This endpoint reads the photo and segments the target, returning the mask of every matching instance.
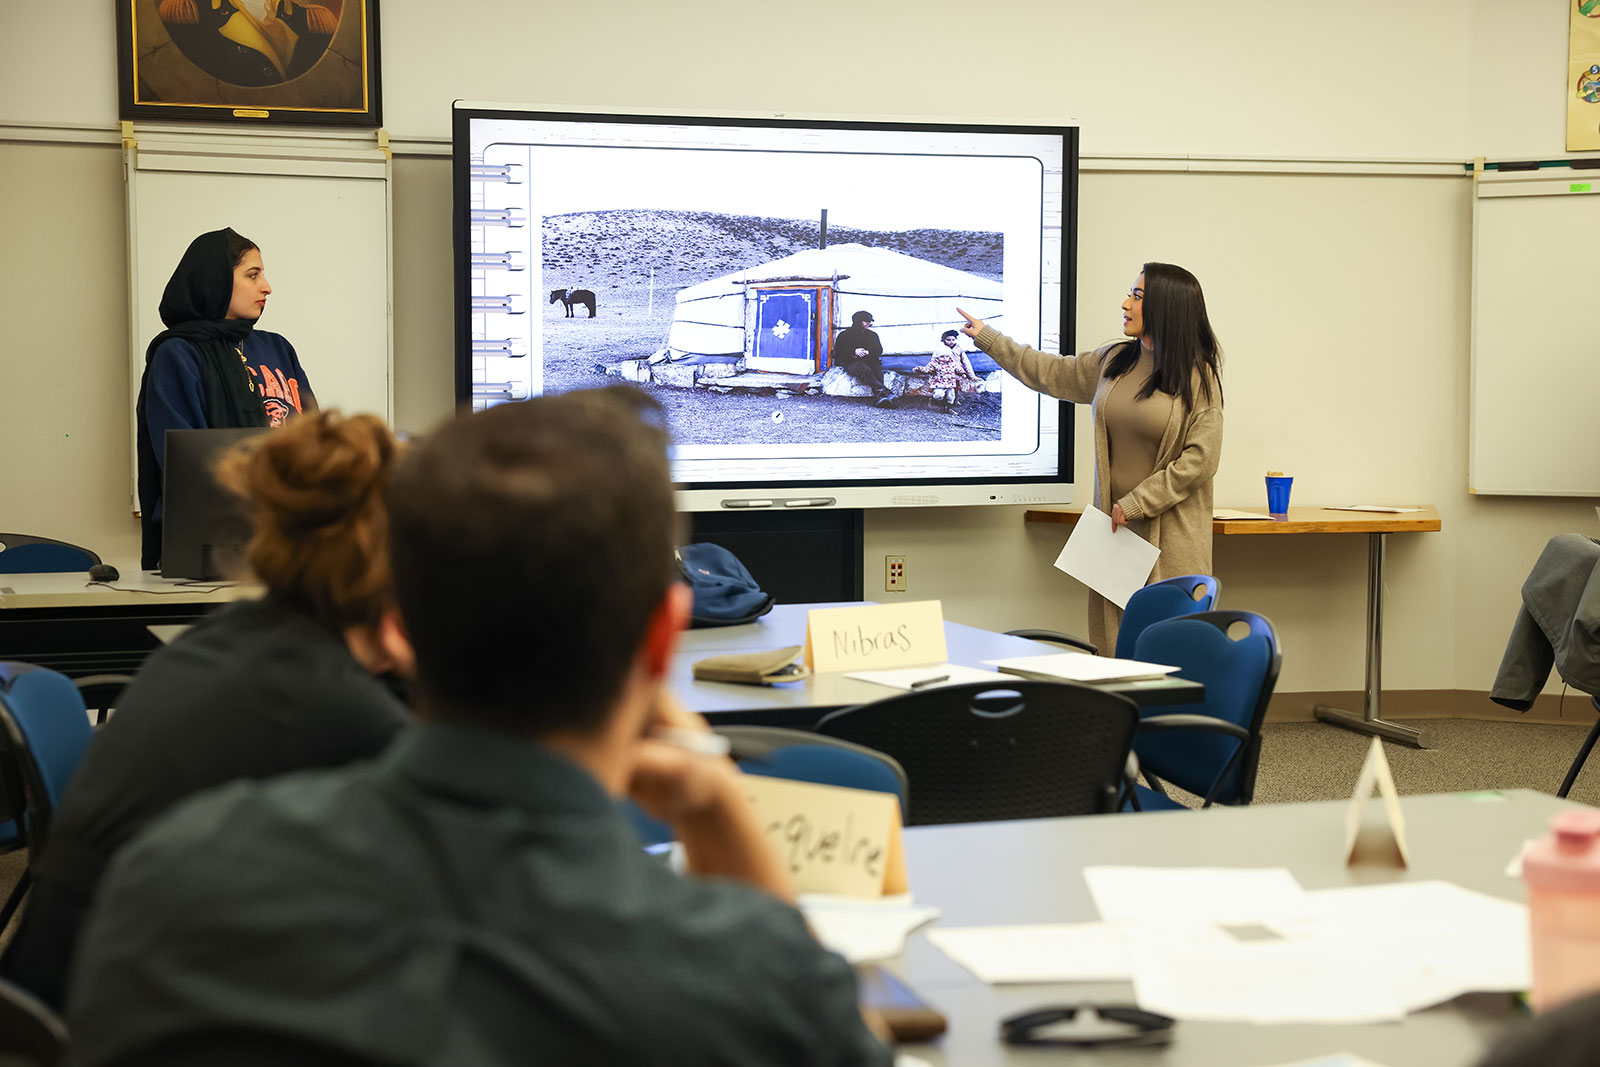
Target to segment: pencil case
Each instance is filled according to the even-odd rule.
[[[799,661],[804,646],[791,646],[780,649],[716,655],[699,660],[693,664],[693,676],[695,680],[765,685],[798,680],[810,676],[810,669]]]

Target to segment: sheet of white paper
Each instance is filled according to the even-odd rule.
[[[1523,904],[1477,893],[1451,883],[1433,881],[1392,883],[1306,893],[1307,919],[1270,925],[1298,942],[1342,952],[1354,949],[1382,961],[1395,981],[1395,991],[1406,1010],[1420,1010],[1468,992],[1518,992],[1531,985],[1527,910]]]
[[[1206,868],[1108,867],[1086,867],[1083,874],[1103,920],[1110,922],[1177,924],[1212,923],[1262,923],[1274,920],[1288,920],[1306,913],[1305,893],[1287,868],[1242,869]]]
[[[1301,1023],[1367,1023],[1399,1020],[1405,1010],[1385,966],[1375,966],[1373,957],[1362,951],[1284,940],[1185,943],[1173,930],[1154,928],[1130,931],[1129,954],[1137,1003],[1143,1008],[1187,1020],[1240,1021],[1262,1024]]]
[[[1423,508],[1417,507],[1382,506],[1377,505],[1351,505],[1347,506],[1332,506],[1327,510],[1345,510],[1363,512],[1388,513],[1398,514],[1420,512]]]
[[[1121,607],[1125,607],[1132,594],[1145,585],[1159,555],[1159,549],[1125,528],[1113,533],[1110,516],[1093,507],[1087,507],[1056,561],[1055,566]]]
[[[1127,980],[1132,975],[1121,931],[1105,923],[1083,923],[955,928],[943,928],[930,931],[927,936],[930,941],[981,980],[992,984],[1042,982]]]
[[[1307,1060],[1297,1061],[1291,1064],[1270,1065],[1272,1067],[1383,1067],[1385,1066],[1357,1055],[1345,1052],[1340,1052]]]
[[[813,933],[821,944],[855,964],[891,959],[903,950],[906,939],[913,930],[937,918],[940,913],[938,908],[913,906],[909,893],[872,900],[829,894],[808,893],[799,895],[798,905]]]
[[[1039,677],[1089,683],[1158,678],[1179,671],[1180,667],[1139,661],[1068,652],[1064,653],[990,660],[983,661],[1006,673],[1026,677]]]
[[[919,689],[978,682],[1003,682],[1005,677],[997,672],[947,663],[937,666],[887,670],[848,672],[846,677],[901,690]]]
[[[1213,518],[1223,520],[1271,520],[1271,515],[1240,510],[1216,508],[1213,512]]]

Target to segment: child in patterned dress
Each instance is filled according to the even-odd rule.
[[[958,331],[952,329],[944,332],[941,336],[942,347],[935,349],[926,365],[915,368],[913,373],[925,373],[929,375],[928,385],[933,394],[933,401],[946,411],[954,411],[963,383],[981,384],[982,379],[975,373],[969,359],[958,343]]]

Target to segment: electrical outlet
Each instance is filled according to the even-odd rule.
[[[885,559],[885,591],[903,591],[907,590],[906,577],[906,557],[902,555],[887,555]]]

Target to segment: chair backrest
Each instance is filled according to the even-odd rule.
[[[714,728],[715,732],[728,738],[735,746],[734,754],[743,773],[890,793],[898,797],[904,822],[908,797],[908,779],[905,771],[893,757],[861,745],[808,731],[789,728],[739,725]],[[645,845],[654,845],[672,840],[672,828],[648,815],[630,799],[624,797],[622,809]]]
[[[0,977],[0,1062],[18,1062],[46,1067],[58,1063],[65,1054],[68,1032],[64,1023],[49,1006],[25,989]]]
[[[862,744],[892,756],[904,767],[910,786],[907,826],[1101,813],[1115,809],[1138,716],[1136,706],[1123,696],[1061,683],[1009,680],[926,689],[835,712],[820,721],[816,732]]]
[[[35,852],[43,842],[50,818],[93,737],[83,700],[72,681],[55,671],[22,663],[0,661],[0,724],[26,796],[23,825],[27,846]]]
[[[0,573],[8,574],[88,571],[90,567],[102,562],[97,554],[87,549],[64,542],[32,535],[0,532]]]
[[[1150,626],[1163,620],[1213,610],[1221,586],[1216,578],[1204,575],[1186,575],[1163,580],[1140,588],[1129,600],[1119,626],[1115,655],[1119,658],[1136,658],[1136,642],[1141,633]]]
[[[1252,799],[1259,760],[1261,727],[1281,666],[1281,649],[1271,622],[1257,613],[1241,611],[1211,611],[1156,623],[1140,634],[1135,658],[1179,666],[1178,676],[1204,684],[1205,701],[1146,711],[1151,718],[1167,712],[1207,715],[1233,722],[1252,734],[1245,751],[1215,792],[1215,801],[1228,804],[1248,803]],[[1234,738],[1199,731],[1180,730],[1138,737],[1134,746],[1141,768],[1183,789],[1205,796],[1240,743]]]
[[[903,816],[906,810],[909,793],[908,778],[902,766],[890,755],[850,741],[809,731],[777,727],[737,726],[716,727],[714,731],[733,741],[740,768],[748,774],[889,793],[899,797]]]

